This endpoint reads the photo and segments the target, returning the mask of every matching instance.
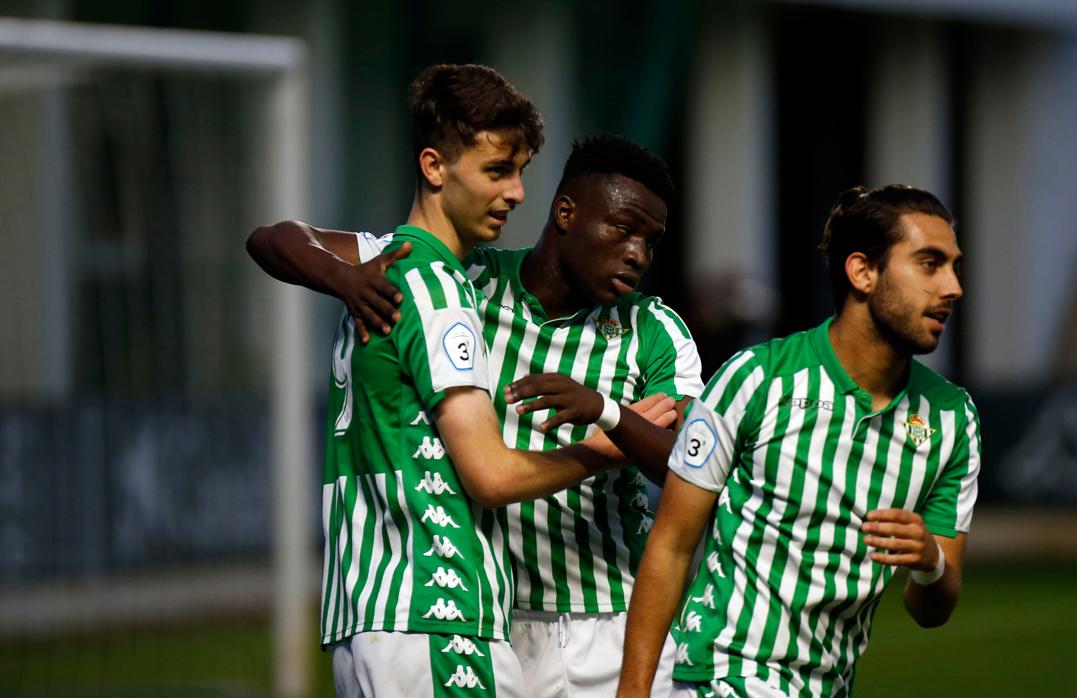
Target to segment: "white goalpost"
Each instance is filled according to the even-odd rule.
[[[268,115],[266,126],[269,170],[264,210],[258,210],[266,222],[309,215],[308,78],[305,44],[299,39],[247,35],[93,25],[51,21],[0,19],[0,89],[53,79],[58,72],[105,68],[132,70],[179,71],[258,78],[264,87],[260,113]],[[304,289],[275,283],[270,314],[272,357],[268,363],[271,386],[269,397],[270,453],[272,462],[273,652],[273,690],[279,696],[306,696],[311,691],[310,646],[316,634],[310,613],[316,562],[310,554],[308,481],[315,440],[312,433],[310,376],[306,369],[310,352],[308,296]]]

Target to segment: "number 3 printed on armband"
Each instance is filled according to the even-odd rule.
[[[684,464],[693,468],[701,468],[711,456],[718,441],[718,438],[713,428],[703,419],[695,419],[684,426],[685,451]]]
[[[442,340],[444,350],[454,368],[460,371],[469,371],[474,369],[474,357],[476,338],[471,328],[461,322],[457,322],[448,328],[444,334]]]

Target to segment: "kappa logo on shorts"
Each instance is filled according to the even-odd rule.
[[[417,446],[416,451],[410,456],[414,459],[421,457],[426,460],[440,460],[444,457],[446,452],[440,439],[436,437],[424,436],[422,442]]]
[[[692,597],[690,600],[695,603],[698,603],[707,608],[715,609],[714,592],[714,585],[708,583],[705,587],[703,594],[697,597]]]
[[[685,454],[683,461],[686,466],[693,468],[701,468],[711,456],[718,441],[718,437],[713,428],[703,418],[697,418],[688,423],[684,428]]]
[[[424,553],[425,557],[435,556],[443,558],[451,558],[455,556],[463,559],[464,557],[457,547],[451,541],[448,536],[442,537],[434,534],[431,549]]]
[[[637,535],[648,534],[653,525],[654,521],[653,519],[647,516],[641,518],[639,526],[637,530]]]
[[[446,601],[439,597],[436,601],[421,618],[428,619],[432,616],[438,620],[456,620],[467,622],[461,610],[457,608],[453,600]]]
[[[690,610],[686,617],[684,628],[685,632],[701,632],[702,628],[702,616],[698,613]]]
[[[415,417],[410,423],[411,426],[416,426],[421,423],[426,425],[430,425],[430,422],[425,412],[426,411],[419,411]]]
[[[441,495],[446,492],[455,495],[456,493],[443,479],[441,474],[436,472],[426,471],[423,477],[415,488],[416,491],[424,492],[435,495]]]
[[[445,511],[443,507],[439,506],[428,505],[426,510],[420,520],[420,522],[430,521],[443,528],[450,526],[454,528],[461,528]]]
[[[476,341],[475,336],[471,328],[461,322],[457,322],[448,328],[443,335],[442,340],[444,350],[453,366],[459,371],[471,371],[474,367],[474,357]]]
[[[445,687],[454,686],[464,688],[479,688],[485,690],[485,686],[481,683],[470,666],[467,667],[458,665],[454,673],[444,685]]]
[[[474,654],[480,657],[486,657],[477,647],[472,640],[458,635],[453,635],[448,645],[440,651],[443,653],[452,652],[461,655],[470,656]]]
[[[454,570],[447,571],[440,565],[432,575],[432,579],[425,584],[426,588],[436,585],[441,588],[462,588],[465,592],[469,591],[462,580]]]
[[[636,492],[632,497],[629,505],[641,510],[647,510],[648,506],[648,500],[646,494],[643,492]]]
[[[637,471],[631,478],[629,482],[632,486],[642,487],[646,486],[646,480],[642,473]]]
[[[694,666],[694,663],[690,661],[689,654],[688,645],[685,641],[677,645],[675,657],[675,663],[679,665]]]
[[[708,570],[713,574],[717,574],[720,578],[725,578],[725,575],[720,564],[718,552],[714,550],[707,558],[707,564]]]

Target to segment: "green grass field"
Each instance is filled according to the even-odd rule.
[[[1077,565],[1012,568],[977,568],[967,571],[963,599],[952,621],[941,629],[921,630],[905,614],[900,602],[900,584],[894,584],[882,602],[875,620],[871,645],[859,666],[855,695],[867,698],[906,697],[1077,696],[1068,668],[1077,660]],[[0,695],[16,697],[63,696],[142,697],[234,697],[263,696],[269,694],[270,652],[267,623],[264,618],[159,629],[113,630],[70,637],[0,643]],[[328,657],[312,646],[311,653],[318,685],[315,696],[333,696]]]

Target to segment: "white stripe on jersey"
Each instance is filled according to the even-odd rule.
[[[962,479],[956,505],[957,515],[955,527],[959,532],[968,532],[970,528],[973,508],[977,496],[978,488],[977,477],[980,465],[980,441],[975,416],[969,408],[969,402],[965,403],[964,408],[966,423],[966,437],[968,442],[969,458],[969,466],[967,472]],[[952,433],[953,425],[952,421],[948,424],[944,423],[943,428],[950,428],[945,433]],[[950,452],[946,452],[947,460],[940,461],[946,464]]]
[[[417,308],[425,320],[428,314],[433,312],[434,309],[432,300],[419,268],[414,268],[405,273],[405,278]]]
[[[388,505],[390,494],[387,489],[387,474],[377,472],[373,477],[379,494],[378,501],[385,502],[385,508],[381,513],[381,520],[385,522],[383,529],[389,540],[389,563],[381,577],[380,589],[375,601],[375,618],[384,618],[392,578],[403,563],[411,563],[411,549],[404,547],[398,527],[392,523],[391,512]],[[402,493],[403,489],[402,475],[401,471],[395,471],[392,483],[397,490],[392,493],[400,506],[406,506]],[[376,565],[371,565],[369,572],[377,569]],[[410,599],[410,583],[409,585],[409,601]],[[404,577],[410,577],[409,573]]]
[[[649,312],[661,322],[674,347],[676,354],[676,374],[674,379],[675,391],[683,395],[698,395],[703,386],[700,382],[691,380],[682,380],[687,376],[699,376],[702,371],[701,361],[692,339],[682,335],[682,331],[671,315],[672,311],[662,303],[656,302],[648,307]]]
[[[402,552],[398,559],[400,564],[406,565],[406,571],[403,577],[398,593],[398,598],[395,610],[395,619],[408,619],[410,610],[413,592],[414,574],[418,567],[413,557],[414,553],[412,539],[415,526],[411,511],[407,504],[405,494],[405,486],[403,480],[403,471],[397,470],[395,474],[397,490],[397,504],[404,516],[407,535],[402,546]],[[399,537],[399,532],[396,526],[392,526],[394,533]],[[390,585],[385,585],[386,592]],[[385,578],[389,577],[388,570]]]

